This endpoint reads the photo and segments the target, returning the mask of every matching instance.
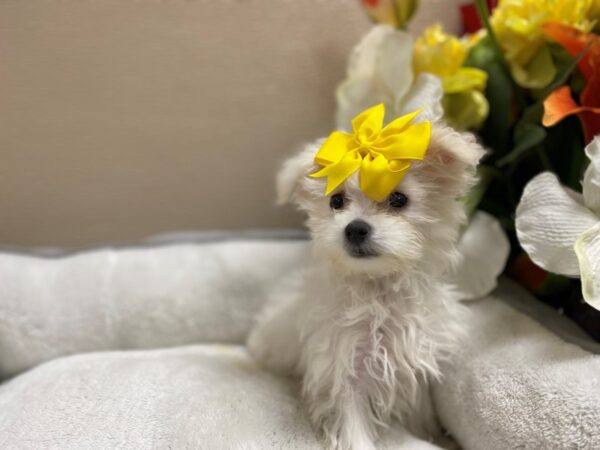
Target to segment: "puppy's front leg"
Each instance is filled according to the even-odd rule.
[[[369,417],[370,405],[365,393],[361,392],[361,388],[358,380],[351,380],[342,381],[340,385],[323,384],[319,390],[305,390],[305,396],[308,403],[313,423],[316,427],[321,429],[326,439],[328,448],[332,450],[376,450],[374,443],[376,435],[372,421]],[[307,372],[307,379],[312,376]],[[307,381],[305,377],[305,386]]]
[[[284,375],[297,375],[300,355],[300,334],[298,328],[299,301],[297,299],[279,305],[267,312],[263,320],[252,330],[247,341],[247,348],[253,357],[271,371]]]
[[[415,403],[411,408],[407,408],[398,417],[404,416],[403,421],[407,429],[420,438],[427,440],[437,440],[443,438],[443,432],[436,415],[433,402],[431,395],[431,385],[427,381],[420,378],[419,388]]]
[[[323,429],[325,435],[330,449],[341,450],[375,450],[373,431],[369,428],[369,421],[365,410],[366,406],[364,401],[359,398],[356,398],[358,394],[350,392],[336,406],[335,410],[330,412],[329,420],[324,422]]]

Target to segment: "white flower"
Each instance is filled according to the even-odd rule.
[[[492,216],[482,211],[477,211],[459,241],[458,248],[460,255],[459,263],[449,275],[449,281],[457,286],[463,300],[470,300],[482,297],[486,295],[496,288],[498,276],[502,273],[510,252],[510,243],[499,222]]]
[[[516,212],[516,224],[517,236],[522,246],[536,264],[548,271],[572,277],[581,277],[583,297],[595,309],[600,309],[600,134],[584,150],[590,161],[583,180],[583,195],[561,185],[554,174],[545,172],[532,179],[526,186]]]
[[[351,119],[369,107],[379,103],[384,103],[390,120],[424,106],[423,112],[419,115],[418,120],[434,122],[443,116],[441,100],[443,93],[440,80],[436,76],[424,73],[415,78],[412,70],[413,39],[409,34],[387,25],[376,25],[351,52],[347,72],[347,77],[337,89],[337,129],[349,131],[351,124]]]

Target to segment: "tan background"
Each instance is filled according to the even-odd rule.
[[[273,178],[277,165],[300,143],[328,133],[333,123],[335,85],[343,78],[348,52],[370,25],[355,0],[303,0],[73,1],[5,0],[0,3],[0,244],[34,246],[76,246],[122,242],[165,231],[199,229],[276,227],[298,225],[301,218],[290,210],[273,207]],[[419,28],[433,16],[443,17],[449,28],[457,28],[458,14],[454,1],[432,0],[421,12],[413,27]]]

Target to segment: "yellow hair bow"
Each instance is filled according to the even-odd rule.
[[[382,103],[362,112],[352,120],[352,134],[336,131],[330,134],[315,156],[315,162],[324,168],[309,176],[316,178],[327,177],[326,195],[330,194],[355,172],[360,169],[360,189],[370,198],[375,201],[383,201],[403,178],[410,165],[412,160],[422,160],[428,148],[431,134],[431,123],[427,122],[411,125],[411,121],[422,110],[418,110],[398,118],[383,128],[385,108]]]

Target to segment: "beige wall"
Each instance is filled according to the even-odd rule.
[[[273,174],[281,160],[299,143],[327,133],[332,125],[335,85],[343,78],[346,54],[370,25],[354,0],[252,0],[74,1],[8,0],[0,3],[0,244],[25,245],[75,246],[127,241],[163,231],[199,229],[276,227],[300,224],[299,217],[290,210],[273,207]],[[454,11],[445,21],[457,21]]]

